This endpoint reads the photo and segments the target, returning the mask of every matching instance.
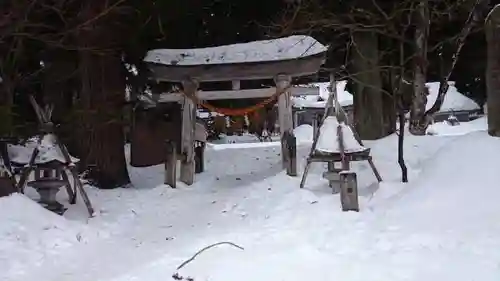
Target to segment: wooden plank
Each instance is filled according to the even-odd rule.
[[[176,145],[175,143],[170,141],[166,141],[165,145],[166,150],[165,169],[165,179],[164,183],[172,188],[176,188],[176,181],[177,171],[176,173],[177,165],[177,152]]]
[[[276,75],[282,72],[284,69],[289,70],[289,75],[293,77],[298,77],[316,74],[325,60],[326,56],[326,52],[313,55],[300,57],[300,58],[275,61],[234,63],[226,64],[181,65],[166,65],[153,62],[145,62],[148,67],[152,72],[153,79],[158,81],[181,82],[190,77],[201,82],[230,81],[237,80],[252,80],[271,79]]]
[[[69,199],[70,204],[76,204],[77,195],[76,186],[76,184],[74,190],[73,188],[70,181],[65,169],[60,169],[62,170],[59,170],[61,176],[65,183],[66,183],[65,186]]]
[[[276,91],[276,87],[270,87],[268,88],[254,89],[232,90],[210,91],[198,91],[197,95],[200,100],[210,100],[233,99],[241,99],[262,98],[266,98],[272,96]],[[300,96],[319,95],[319,88],[297,87],[292,87],[290,90],[292,96]],[[183,93],[164,93],[160,95],[158,102],[178,102],[183,100]]]
[[[75,193],[77,189],[78,190],[87,209],[90,218],[94,216],[94,210],[90,200],[86,192],[78,174],[75,164],[71,161],[71,157],[65,145],[59,141],[58,137],[56,135],[56,144],[59,148],[64,158],[67,165],[66,167],[71,174],[73,178],[75,186]]]
[[[182,155],[180,171],[180,181],[188,185],[192,185],[194,182],[195,169],[194,152],[195,132],[196,122],[196,105],[189,96],[195,96],[197,91],[198,85],[197,81],[193,80],[183,80],[183,86],[186,96],[183,101],[182,130],[181,136],[182,140],[181,151]]]
[[[341,172],[340,175],[341,202],[343,212],[344,211],[359,211],[358,193],[357,184],[357,177],[356,173],[352,172]]]
[[[340,123],[337,127],[337,139],[338,141],[340,154],[342,167],[341,169],[342,171],[346,171],[350,170],[350,161],[349,157],[346,157],[345,149],[345,145],[343,137],[342,126]]]
[[[338,184],[339,182],[338,168],[337,170],[335,167],[335,161],[328,161],[327,164],[327,170],[326,174],[330,175],[328,179],[329,183],[329,187],[332,188],[332,192],[333,194],[337,194],[340,193],[340,189]],[[336,176],[338,177],[331,176],[334,174],[338,175]]]
[[[310,157],[310,161],[313,162],[327,162],[332,161],[339,162],[343,159],[342,158],[340,154],[325,154],[323,155],[315,153]],[[353,162],[360,161],[366,161],[372,158],[368,155],[362,154],[350,154],[344,156],[350,160],[348,161],[355,161]]]
[[[91,203],[89,198],[85,190],[84,189],[82,182],[80,180],[75,166],[70,166],[72,167],[68,167],[69,172],[72,174],[76,188],[76,189],[80,191],[80,197],[81,195],[83,201],[86,206],[89,216],[89,217],[93,217],[94,215],[94,210]]]
[[[241,88],[240,80],[233,80],[232,83],[232,90],[240,90]]]
[[[19,180],[17,189],[20,191],[18,192],[24,194],[24,190],[27,182],[31,173],[34,169],[35,160],[39,153],[39,151],[38,147],[35,147],[30,158],[28,165],[26,165],[23,169],[22,173]]]

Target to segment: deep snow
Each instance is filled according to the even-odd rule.
[[[353,170],[358,173],[361,213],[342,213],[338,195],[332,195],[327,182],[320,177],[325,165],[314,165],[304,190],[299,189],[300,177],[293,178],[285,175],[281,167],[278,145],[274,143],[237,145],[237,150],[227,144],[210,146],[207,152],[207,171],[197,176],[196,183],[190,187],[182,186],[175,191],[162,185],[162,166],[141,169],[129,168],[135,188],[111,190],[87,189],[97,211],[97,217],[87,220],[84,205],[71,206],[64,218],[50,213],[25,196],[15,195],[0,200],[0,277],[4,280],[34,281],[55,280],[90,281],[169,280],[176,267],[202,247],[221,241],[230,241],[245,247],[243,251],[224,245],[207,251],[179,272],[184,276],[193,276],[197,280],[344,280],[500,280],[500,221],[495,217],[500,211],[497,199],[500,195],[498,169],[500,165],[500,140],[486,136],[484,122],[477,121],[471,124],[461,123],[462,134],[414,137],[407,136],[405,146],[406,158],[410,173],[410,184],[400,184],[396,153],[397,136],[393,135],[381,140],[366,142],[384,179],[384,183],[377,184],[367,163],[355,163]],[[301,126],[295,130],[299,140],[299,172],[311,145],[311,127]]]

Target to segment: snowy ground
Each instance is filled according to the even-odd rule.
[[[319,164],[314,167],[303,191],[299,189],[300,178],[287,177],[281,169],[278,143],[267,143],[261,146],[220,144],[210,146],[207,152],[207,172],[197,176],[195,185],[172,190],[162,185],[162,166],[130,170],[135,188],[104,191],[89,188],[90,196],[99,214],[88,221],[83,204],[71,206],[64,218],[50,213],[20,194],[0,199],[0,276],[2,280],[51,281],[55,280],[90,281],[172,280],[171,276],[177,266],[204,246],[221,241],[230,241],[244,247],[244,251],[225,245],[207,251],[179,272],[184,276],[191,276],[198,280],[234,281],[279,280],[385,280],[500,280],[500,221],[496,216],[500,211],[498,186],[500,159],[500,140],[488,137],[483,119],[470,124],[464,123],[454,129],[438,123],[432,127],[437,136],[407,137],[405,150],[411,183],[404,185],[399,182],[400,174],[396,159],[397,136],[367,143],[385,182],[379,186],[366,163],[357,163],[354,168],[359,174],[361,213],[341,213],[339,196],[331,194],[326,181],[320,177],[325,168]],[[305,126],[298,128],[300,172],[310,146],[311,128]]]

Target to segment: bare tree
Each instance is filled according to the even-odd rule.
[[[443,25],[466,9],[471,7],[468,1],[432,1],[426,0],[382,1],[372,0],[368,1],[332,2],[317,0],[307,0],[294,5],[279,18],[275,28],[280,34],[299,33],[309,33],[330,44],[331,50],[329,54],[336,67],[345,69],[349,80],[354,83],[355,113],[356,126],[363,138],[379,138],[393,132],[394,128],[396,100],[394,88],[388,87],[387,78],[399,72],[400,63],[395,63],[398,53],[398,42],[403,42],[410,50],[405,52],[405,65],[413,61],[414,77],[409,81],[415,85],[414,99],[412,105],[410,131],[416,134],[424,134],[432,116],[441,105],[444,94],[441,94],[432,109],[426,112],[427,96],[426,80],[428,63],[427,54],[437,50],[447,43],[460,41],[463,33],[453,34],[446,38],[442,38],[433,45],[429,46],[429,28]],[[410,15],[414,28],[403,34],[404,22]],[[338,53],[349,53],[350,59],[340,66],[337,55],[343,57]],[[465,24],[466,30],[471,31],[471,25]],[[342,48],[347,40],[349,48]]]
[[[122,57],[129,35],[127,31],[135,11],[126,0],[100,1],[47,1],[9,0],[1,4],[0,13],[5,13],[0,21],[0,51],[7,56],[0,56],[0,74],[4,82],[0,85],[3,98],[0,102],[12,107],[12,97],[15,89],[22,93],[29,90],[19,88],[22,82],[28,77],[26,70],[36,69],[33,64],[37,65],[43,75],[36,74],[38,80],[44,80],[47,94],[58,87],[65,88],[63,92],[78,93],[73,97],[75,102],[69,119],[72,123],[73,138],[77,140],[76,151],[84,166],[91,165],[95,166],[93,176],[100,188],[112,188],[126,185],[130,182],[127,170],[124,153],[124,136],[122,114],[125,98],[125,80]],[[74,80],[69,85],[59,81],[70,76]],[[48,96],[50,102],[59,101],[62,96]],[[26,48],[32,45],[37,47],[36,51]],[[70,72],[74,75],[59,75]],[[42,92],[35,88],[29,91]],[[60,78],[57,82],[53,81],[55,77]]]
[[[399,124],[398,151],[398,162],[401,166],[403,182],[408,180],[407,170],[404,161],[404,137],[406,114],[411,111],[410,131],[415,134],[424,134],[436,108],[440,107],[446,90],[440,89],[439,97],[432,109],[426,112],[428,90],[425,86],[428,66],[427,54],[434,52],[450,42],[463,42],[463,34],[469,33],[452,34],[448,37],[442,38],[429,47],[429,31],[431,24],[435,27],[447,24],[450,17],[454,17],[466,9],[471,7],[467,1],[441,1],[417,0],[395,1],[350,1],[343,4],[334,4],[318,0],[310,0],[297,3],[281,17],[275,27],[280,35],[292,33],[309,33],[330,44],[331,48],[329,55],[339,64],[338,53],[350,54],[350,58],[336,67],[347,70],[344,77],[354,82],[355,112],[357,127],[363,138],[382,137],[391,130],[379,130],[384,122],[396,122],[386,117],[392,115],[386,101],[381,101],[380,97],[387,98],[395,105],[391,109],[397,112]],[[385,88],[382,77],[391,77],[391,87]],[[467,20],[464,29],[471,33],[471,26]],[[442,76],[449,78],[449,72],[447,68]],[[341,48],[346,40],[350,48]],[[362,94],[369,89],[370,94]],[[477,5],[472,5],[473,11]],[[447,82],[441,85],[448,86]],[[453,66],[456,61],[449,64]],[[453,56],[454,60],[459,56]]]
[[[486,20],[486,30],[488,47],[486,79],[487,81],[487,105],[488,131],[490,135],[500,137],[500,52],[500,5],[496,5],[489,14]]]
[[[446,94],[449,88],[448,82],[458,60],[466,39],[468,35],[472,32],[473,28],[482,18],[483,11],[490,0],[476,0],[463,27],[455,40],[455,46],[449,67],[444,72],[440,82],[437,99],[429,110],[425,111],[427,101],[426,96],[428,92],[421,78],[425,76],[425,67],[427,66],[426,51],[425,52],[428,36],[425,36],[429,21],[425,9],[428,4],[427,0],[421,0],[418,11],[418,15],[419,20],[417,24],[416,41],[415,39],[418,55],[415,64],[415,81],[414,79],[415,90],[410,123],[410,132],[416,135],[421,135],[425,134],[426,130],[432,119],[434,114],[440,110]]]
[[[427,73],[427,65],[428,41],[430,24],[429,5],[428,0],[420,0],[417,5],[415,25],[415,44],[414,81],[413,79],[414,91],[410,119],[410,124],[409,129],[412,134],[425,134],[427,122],[424,117],[426,108],[428,91],[426,87]]]

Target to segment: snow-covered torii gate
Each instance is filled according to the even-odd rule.
[[[181,171],[180,180],[189,185],[193,183],[195,174],[194,159],[195,124],[197,103],[208,100],[261,98],[278,97],[279,124],[282,142],[282,155],[283,167],[287,169],[288,175],[296,175],[296,161],[288,155],[286,147],[292,146],[291,150],[295,149],[295,139],[293,135],[292,95],[306,95],[306,91],[316,94],[313,90],[306,90],[292,87],[292,78],[316,74],[325,60],[327,48],[312,37],[295,35],[289,37],[199,49],[160,49],[148,51],[144,61],[152,73],[152,77],[157,83],[166,82],[175,82],[183,84],[183,92],[163,94],[158,98],[160,102],[179,102],[183,104],[181,138]],[[275,83],[275,88],[244,89],[240,87],[242,81],[274,79]],[[232,89],[220,91],[199,91],[200,83],[207,82],[224,82],[232,82]],[[294,140],[286,146],[287,140]]]

